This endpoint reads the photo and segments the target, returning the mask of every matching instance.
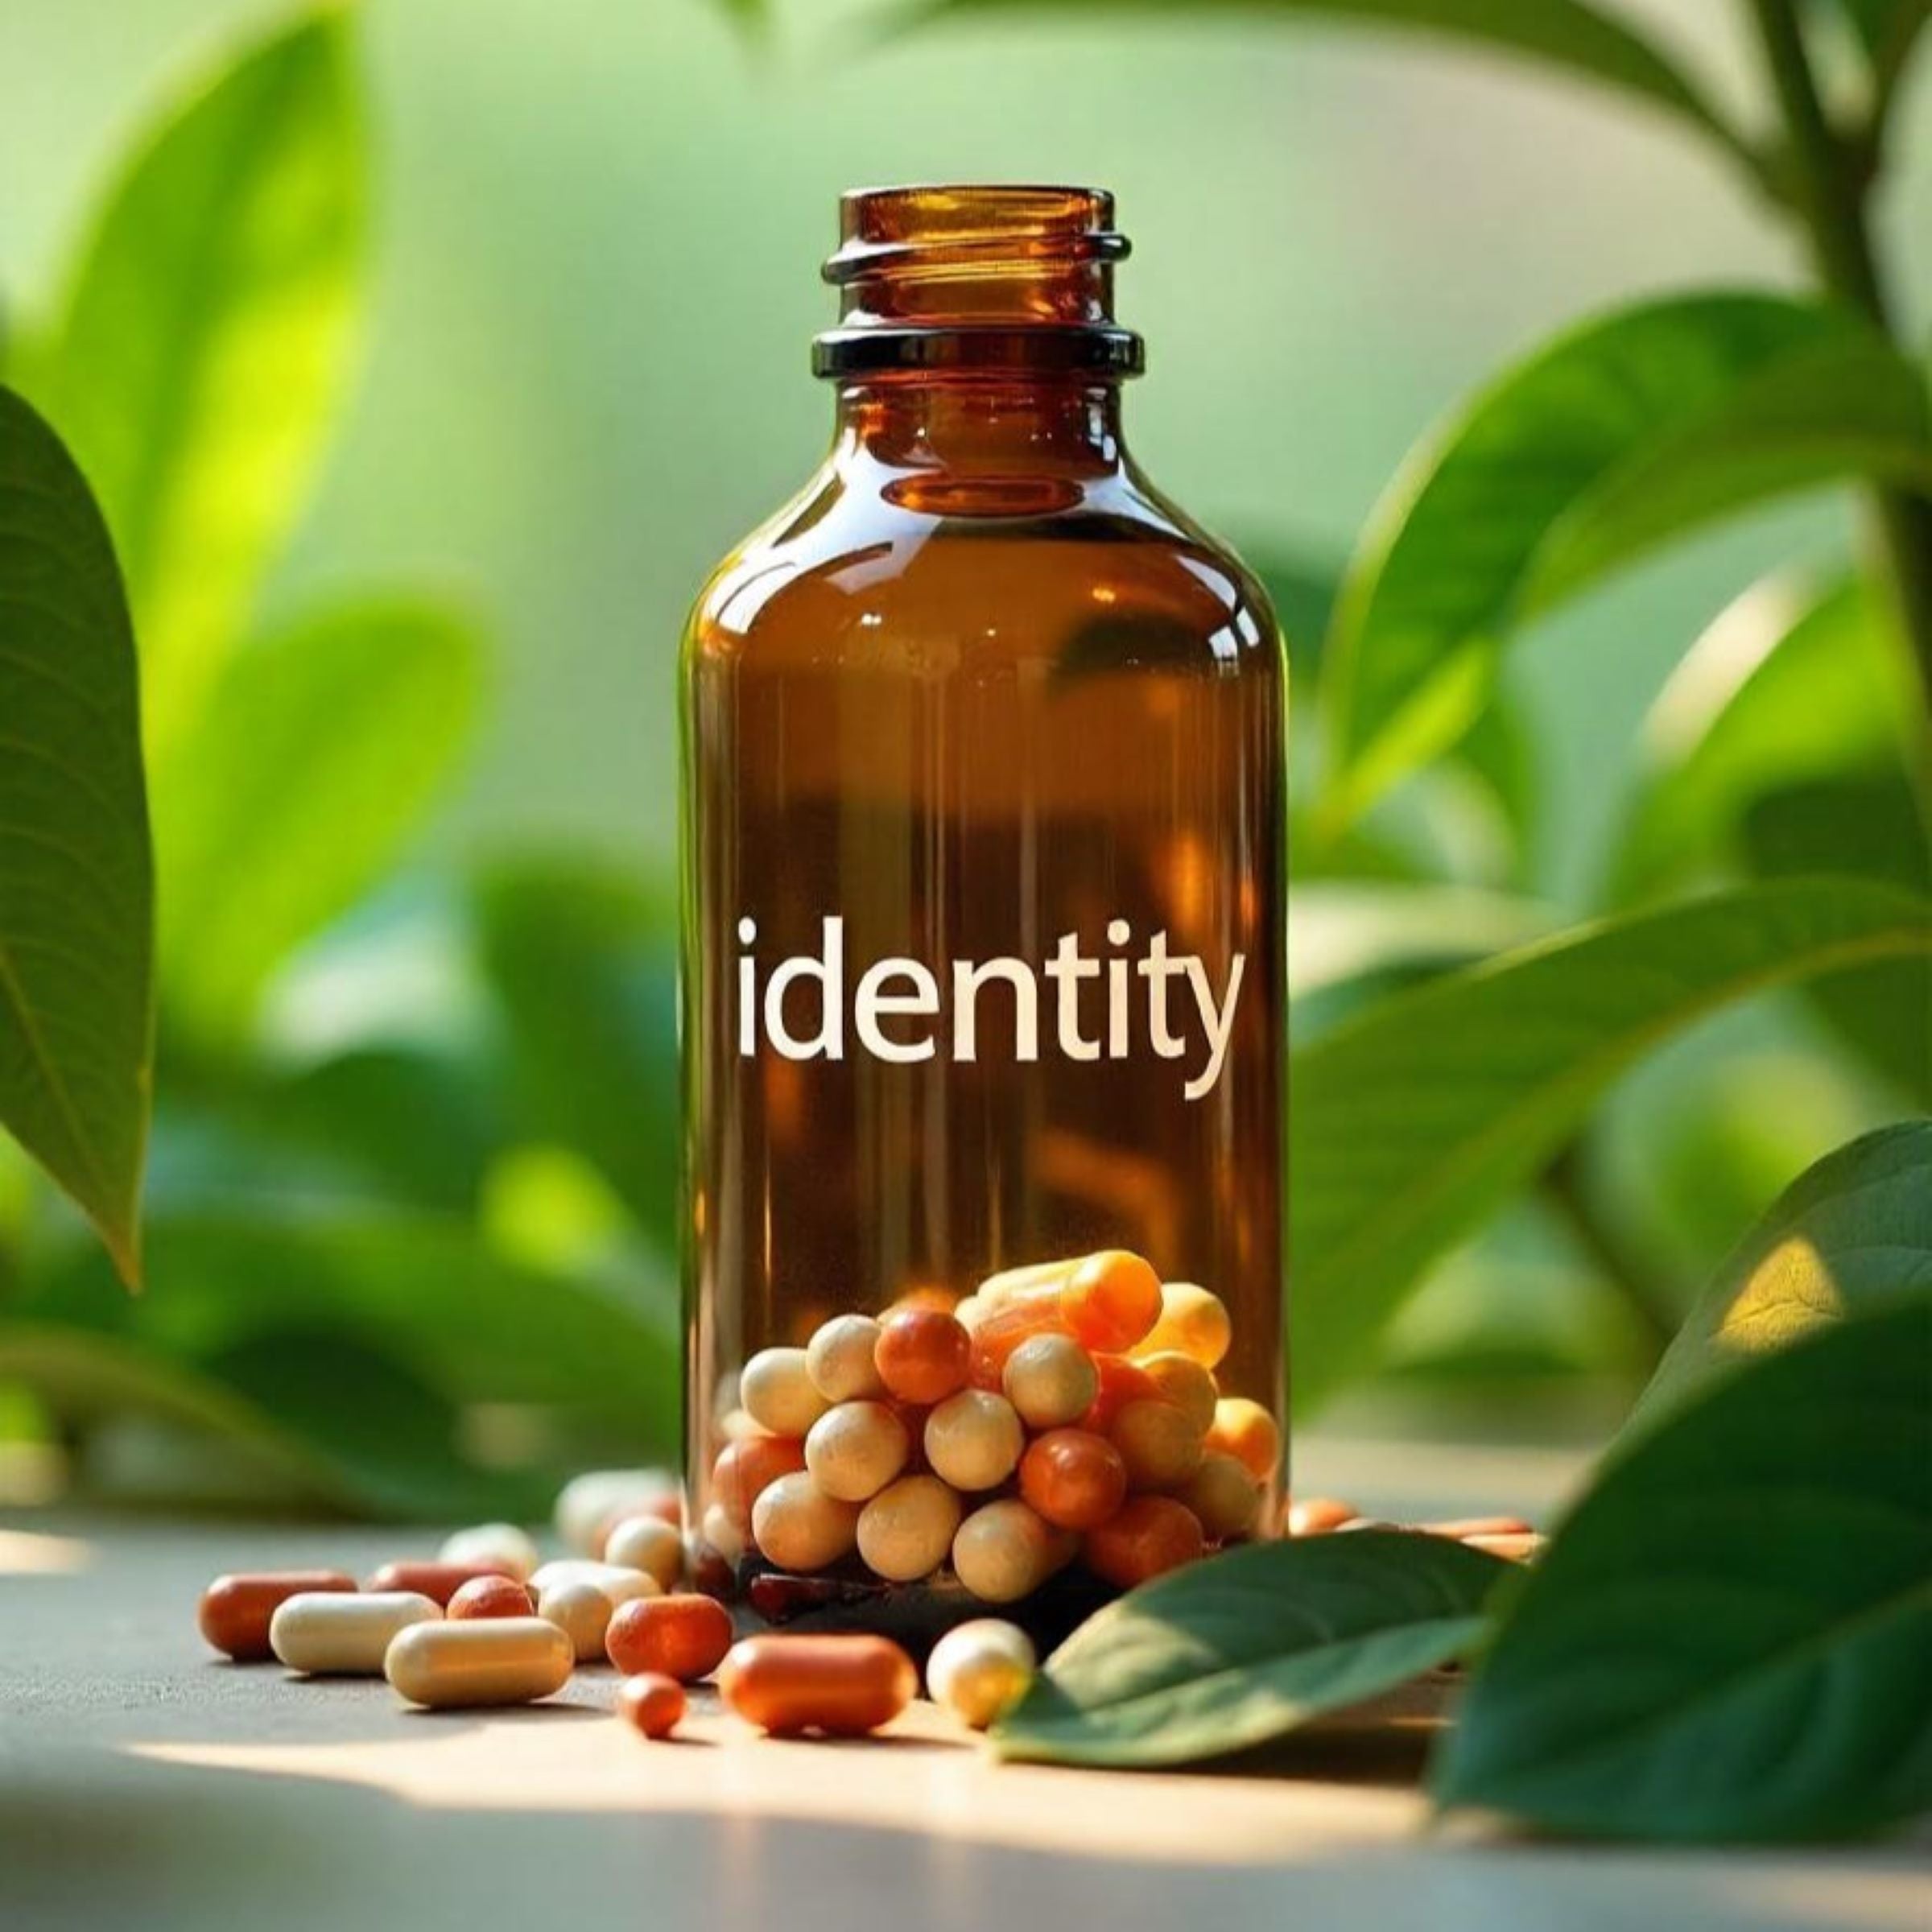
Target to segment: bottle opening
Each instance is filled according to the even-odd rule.
[[[1113,266],[1129,252],[1128,238],[1113,226],[1113,198],[1104,191],[1069,187],[998,184],[907,186],[852,191],[841,198],[840,245],[824,266],[824,278],[841,290],[840,325],[815,339],[814,373],[834,377],[906,370],[1023,369],[1133,375],[1144,366],[1141,339],[1113,320]]]

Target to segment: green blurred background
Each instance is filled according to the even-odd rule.
[[[881,41],[876,4],[776,5],[756,27],[704,0],[370,0],[358,12],[375,220],[360,353],[316,495],[266,590],[265,628],[348,590],[450,591],[476,615],[489,646],[487,708],[472,753],[376,893],[283,971],[253,1029],[249,1078],[167,1046],[151,1202],[274,1193],[286,1088],[375,1041],[461,1057],[515,965],[479,974],[448,908],[479,872],[532,852],[659,890],[675,837],[673,658],[687,601],[712,560],[799,484],[826,444],[831,398],[807,374],[807,341],[832,309],[817,275],[842,188],[897,179],[1035,178],[1110,186],[1135,245],[1119,307],[1148,339],[1151,373],[1129,398],[1131,440],[1161,485],[1241,547],[1335,570],[1417,438],[1496,369],[1584,313],[1667,290],[1803,283],[1790,238],[1719,159],[1645,109],[1468,50],[1257,14],[956,22]],[[1898,1095],[1820,1042],[1814,1022],[1788,1000],[1757,1002],[1668,1049],[1620,1089],[1588,1152],[1646,1294],[1678,1307],[1756,1211],[1823,1149],[1897,1111]],[[1509,668],[1541,787],[1520,884],[1557,921],[1587,910],[1649,706],[1686,648],[1747,581],[1779,566],[1843,555],[1854,521],[1843,496],[1757,514],[1643,567],[1538,629]],[[0,14],[0,289],[27,324],[50,309],[102,175],[176,87],[285,14],[245,0],[17,0]],[[1613,1413],[1655,1347],[1587,1241],[1525,1209],[1446,1266],[1401,1319],[1356,1413],[1479,1416],[1484,1426],[1591,1430]],[[497,1259],[634,1274],[618,1299],[668,1321],[664,1231],[580,1133],[524,1084],[506,1123],[464,1100],[407,1118],[476,1136],[444,1191]],[[545,1438],[485,1374],[449,1392],[462,1414],[451,1482],[385,1488],[399,1438],[382,1423],[365,1458],[270,1469],[300,1489],[361,1508],[432,1508],[468,1493],[458,1476],[665,1445],[663,1416]],[[85,1433],[94,1473],[161,1489],[220,1490],[204,1460],[113,1443],[136,1401],[110,1381],[68,1402],[60,1378],[27,1377],[0,1405],[19,1435]],[[1922,66],[1898,107],[1879,226],[1911,341],[1932,315],[1932,72]],[[1700,64],[1727,101],[1762,92],[1737,6],[1633,0],[1622,11]],[[175,1337],[198,1372],[311,1436],[286,1360],[233,1362]],[[225,1079],[267,1108],[262,1133],[196,1117]],[[434,1336],[402,1348],[397,1417],[440,1366]],[[383,1158],[380,1104],[315,1117]],[[328,1346],[350,1332],[336,1282],[295,1341]],[[1480,886],[1505,882],[1478,840],[1443,868]],[[601,932],[645,914],[578,900],[572,914]],[[381,1415],[380,1376],[353,1355],[340,1363]],[[54,1220],[14,1163],[0,1192]],[[357,1277],[411,1293],[394,1253]],[[149,1406],[192,1422],[200,1398]],[[506,1348],[543,1345],[510,1321]]]

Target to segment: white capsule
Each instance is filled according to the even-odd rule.
[[[660,1594],[660,1587],[652,1574],[634,1567],[597,1559],[555,1559],[541,1566],[529,1579],[527,1586],[535,1597],[550,1589],[569,1583],[587,1583],[601,1590],[613,1604],[636,1596]]]
[[[489,1523],[456,1531],[444,1541],[439,1553],[440,1561],[497,1568],[520,1582],[526,1582],[541,1561],[535,1543],[524,1530],[512,1523]]]
[[[927,1418],[923,1437],[926,1458],[934,1472],[955,1488],[973,1492],[995,1488],[1013,1473],[1025,1446],[1024,1430],[1013,1406],[1003,1396],[978,1389],[965,1389],[949,1397],[934,1407]]]
[[[270,1625],[270,1644],[275,1655],[287,1668],[313,1675],[381,1675],[388,1645],[400,1631],[418,1623],[440,1621],[444,1612],[432,1600],[413,1591],[302,1592],[288,1598],[275,1609]]]
[[[610,1599],[597,1585],[585,1579],[559,1583],[542,1591],[537,1600],[538,1616],[562,1630],[570,1640],[576,1662],[601,1661],[605,1656],[605,1640],[614,1607]]]
[[[982,1618],[960,1624],[941,1637],[930,1654],[926,1674],[929,1697],[973,1728],[985,1730],[1017,1704],[1031,1683],[1038,1666],[1033,1641],[1017,1625],[1002,1620]]]
[[[776,1435],[803,1437],[831,1405],[814,1384],[807,1371],[806,1350],[796,1348],[770,1348],[758,1352],[745,1365],[741,1379],[741,1399],[744,1408],[757,1423]]]
[[[612,1566],[640,1571],[651,1576],[663,1590],[674,1589],[682,1575],[684,1556],[683,1541],[679,1531],[658,1517],[639,1516],[624,1518],[613,1527],[605,1543],[604,1560]]]
[[[884,1384],[877,1370],[875,1352],[881,1331],[877,1320],[857,1313],[832,1317],[815,1332],[806,1350],[806,1371],[819,1394],[828,1402],[836,1403],[876,1397],[884,1393]]]
[[[455,1708],[525,1703],[551,1695],[568,1682],[576,1659],[571,1640],[559,1627],[538,1616],[423,1624],[404,1630],[391,1642],[384,1661],[383,1673],[397,1691],[411,1702],[430,1707]]]

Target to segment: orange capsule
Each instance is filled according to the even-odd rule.
[[[720,1452],[713,1468],[713,1501],[724,1509],[731,1525],[741,1536],[749,1532],[753,1507],[760,1494],[780,1476],[803,1470],[806,1466],[802,1439],[789,1437],[762,1436],[731,1442]]]
[[[618,1713],[645,1737],[658,1740],[670,1736],[685,1715],[687,1699],[683,1686],[671,1677],[654,1672],[628,1677],[620,1687],[617,1698]]]
[[[972,1337],[948,1311],[916,1307],[899,1309],[884,1318],[875,1352],[875,1366],[889,1393],[902,1402],[929,1406],[943,1400],[965,1385],[972,1354]]]
[[[1106,1439],[1080,1429],[1061,1428],[1042,1435],[1028,1447],[1020,1464],[1019,1483],[1022,1496],[1044,1520],[1065,1529],[1089,1530],[1116,1514],[1125,1500],[1128,1471],[1119,1451]]]
[[[1115,1356],[1102,1356],[1094,1358],[1098,1381],[1098,1393],[1077,1426],[1098,1435],[1109,1435],[1120,1411],[1129,1403],[1137,1402],[1164,1402],[1168,1399],[1157,1381],[1138,1365]]]
[[[358,1588],[353,1578],[334,1570],[224,1574],[209,1584],[200,1600],[198,1620],[200,1633],[209,1645],[237,1662],[267,1662],[275,1656],[270,1641],[270,1626],[275,1610],[290,1597],[308,1592],[353,1592]]]
[[[1431,1535],[1460,1541],[1478,1537],[1510,1537],[1534,1534],[1531,1524],[1521,1517],[1505,1514],[1427,1521],[1417,1525],[1422,1531]]]
[[[375,1592],[410,1592],[426,1596],[445,1609],[456,1592],[466,1583],[477,1579],[510,1575],[509,1571],[501,1564],[405,1560],[385,1564],[369,1578],[366,1588]]]
[[[1217,1402],[1215,1420],[1205,1439],[1205,1447],[1212,1451],[1232,1455],[1245,1465],[1257,1482],[1271,1481],[1280,1462],[1282,1443],[1279,1426],[1268,1410],[1250,1398],[1224,1397]]]
[[[1356,1518],[1360,1513],[1353,1504],[1335,1498],[1317,1497],[1291,1501],[1287,1513],[1287,1530],[1290,1538],[1333,1534],[1344,1524]]]
[[[653,1598],[636,1598],[618,1605],[607,1628],[605,1646],[610,1662],[628,1678],[653,1674],[687,1682],[712,1673],[731,1646],[733,1633],[730,1615],[722,1604],[703,1594],[675,1594]]]
[[[526,1617],[536,1614],[530,1593],[524,1585],[509,1577],[493,1575],[473,1579],[461,1584],[448,1599],[445,1614],[451,1621],[512,1616]]]
[[[1107,1250],[1086,1257],[1059,1291],[1062,1314],[1068,1329],[1090,1350],[1113,1353],[1123,1352],[1151,1333],[1162,1313],[1162,1286],[1158,1276],[1144,1258],[1126,1251]]]
[[[1105,1580],[1129,1590],[1155,1576],[1199,1558],[1203,1554],[1204,1539],[1199,1522],[1185,1506],[1169,1497],[1149,1495],[1133,1498],[1108,1521],[1086,1534],[1082,1552],[1088,1567]]]
[[[1038,1335],[1067,1333],[1057,1286],[1018,1294],[977,1323],[972,1332],[970,1376],[974,1385],[995,1392],[1001,1389],[1005,1368],[1011,1356],[1025,1342]]]
[[[881,1637],[857,1634],[789,1636],[768,1633],[741,1641],[726,1656],[718,1672],[718,1686],[726,1704],[741,1716],[774,1736],[795,1736],[813,1731],[832,1736],[861,1736],[886,1724],[902,1711],[915,1694],[917,1678],[911,1660],[898,1645]]]

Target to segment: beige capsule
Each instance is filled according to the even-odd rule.
[[[1211,1371],[1220,1365],[1232,1344],[1232,1324],[1226,1306],[1212,1291],[1192,1283],[1177,1282],[1162,1285],[1161,1312],[1153,1329],[1129,1352],[1137,1361],[1169,1351],[1183,1353]]]
[[[270,1645],[278,1659],[289,1669],[312,1675],[381,1675],[386,1648],[397,1633],[415,1624],[440,1621],[444,1612],[431,1599],[412,1591],[355,1592],[303,1592],[288,1598],[276,1608],[270,1623]]]
[[[1219,1542],[1247,1534],[1253,1525],[1260,1505],[1260,1490],[1245,1466],[1232,1455],[1217,1452],[1204,1455],[1195,1473],[1175,1492],[1177,1497],[1199,1521],[1203,1534],[1210,1541]]]
[[[900,1478],[872,1498],[861,1512],[857,1527],[857,1551],[868,1567],[886,1581],[910,1583],[932,1574],[946,1559],[963,1516],[960,1499],[947,1484],[933,1475],[919,1474]]]
[[[745,1554],[745,1536],[729,1510],[716,1502],[706,1507],[700,1525],[701,1542],[730,1564],[736,1564]]]
[[[975,1298],[991,1311],[1017,1297],[1034,1290],[1063,1284],[1088,1257],[1078,1256],[1048,1261],[1026,1265],[1001,1271],[984,1279],[974,1291]]]
[[[563,1631],[571,1641],[576,1662],[597,1662],[604,1657],[605,1634],[614,1609],[611,1599],[588,1579],[559,1583],[542,1591],[537,1598],[537,1615]]]
[[[835,1403],[873,1398],[884,1394],[885,1385],[877,1370],[875,1356],[881,1331],[879,1323],[871,1317],[855,1313],[836,1316],[819,1326],[806,1348],[806,1372],[819,1395],[827,1402]]]
[[[864,1502],[894,1480],[903,1469],[911,1453],[910,1437],[898,1414],[885,1403],[867,1400],[840,1402],[815,1423],[804,1440],[803,1452],[807,1471],[819,1489],[829,1496],[847,1502]]]
[[[1191,1357],[1175,1351],[1165,1351],[1137,1360],[1137,1364],[1166,1400],[1182,1409],[1198,1435],[1204,1435],[1215,1422],[1220,1392],[1212,1373]]]
[[[605,1542],[604,1562],[616,1567],[641,1571],[652,1578],[663,1591],[674,1588],[682,1576],[684,1561],[683,1540],[678,1530],[659,1517],[641,1515],[625,1517],[612,1527]]]
[[[390,1645],[384,1662],[384,1675],[399,1694],[412,1703],[436,1709],[522,1704],[551,1695],[568,1682],[576,1658],[567,1633],[543,1617],[530,1617],[423,1624],[402,1630]]]
[[[824,1495],[807,1471],[780,1476],[759,1494],[752,1512],[752,1537],[760,1551],[782,1571],[813,1572],[844,1557],[855,1546],[859,1505]]]
[[[741,1374],[740,1398],[743,1407],[757,1423],[777,1435],[803,1437],[832,1405],[814,1385],[807,1368],[805,1348],[776,1346],[759,1352],[746,1363]]]
[[[1013,1406],[1002,1395],[975,1388],[957,1391],[934,1407],[927,1418],[923,1435],[924,1456],[935,1473],[955,1488],[972,1492],[994,1488],[1011,1475],[1025,1447],[1025,1431]]]
[[[1030,1685],[1037,1667],[1037,1654],[1030,1638],[1018,1626],[1001,1619],[980,1618],[960,1624],[943,1635],[932,1649],[925,1670],[928,1696],[974,1729],[985,1730],[1017,1703]]]
[[[593,1559],[555,1559],[540,1567],[527,1581],[533,1597],[566,1583],[587,1583],[599,1589],[613,1605],[636,1596],[659,1594],[661,1587],[651,1573],[631,1566]]]
[[[1077,1546],[1077,1538],[1049,1525],[1025,1502],[1008,1497],[985,1504],[964,1519],[955,1536],[952,1552],[954,1569],[963,1587],[985,1602],[1011,1603],[1030,1594],[1071,1559]]]
[[[552,1517],[558,1535],[568,1548],[588,1554],[605,1526],[619,1512],[642,1509],[659,1497],[676,1493],[679,1482],[672,1472],[659,1468],[643,1468],[589,1472],[572,1480],[559,1492]]]
[[[1108,1433],[1126,1467],[1130,1489],[1140,1491],[1173,1489],[1186,1481],[1197,1471],[1203,1457],[1202,1437],[1185,1411],[1170,1402],[1146,1397],[1125,1403],[1121,1409]]]
[[[516,1525],[500,1522],[481,1525],[456,1531],[444,1541],[439,1551],[440,1561],[478,1566],[490,1565],[519,1582],[526,1582],[540,1563],[539,1553],[529,1534]]]
[[[1001,1376],[1004,1392],[1024,1423],[1041,1432],[1075,1423],[1090,1409],[1099,1393],[1099,1373],[1089,1353],[1070,1335],[1046,1332],[1022,1341],[1008,1358]]]

